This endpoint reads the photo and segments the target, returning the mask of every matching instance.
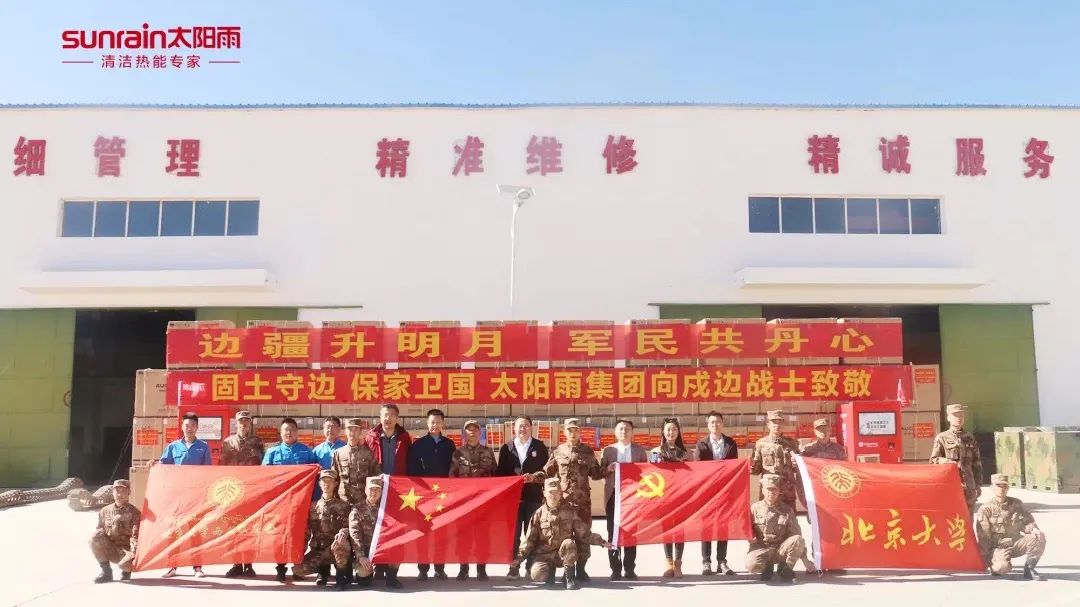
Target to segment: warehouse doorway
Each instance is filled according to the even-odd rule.
[[[117,478],[126,478],[131,461],[131,436],[134,407],[134,385],[136,370],[146,368],[164,368],[167,324],[175,320],[196,320],[196,310],[81,310],[76,312],[74,356],[72,374],[69,467],[69,474],[82,479],[88,486],[106,484]]]

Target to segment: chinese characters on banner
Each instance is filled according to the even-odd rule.
[[[910,383],[910,368],[901,365],[863,366],[603,368],[573,369],[415,369],[175,370],[167,372],[167,402],[179,406],[218,406],[272,404],[379,404],[386,402],[405,404],[444,403],[479,404],[580,404],[838,400],[886,400],[895,398],[898,384]]]
[[[961,487],[958,467],[950,465],[902,465],[867,464],[812,458],[796,457],[804,489],[811,523],[815,564],[822,569],[866,568],[926,569],[960,571],[982,571],[984,567]]]
[[[413,325],[398,327],[283,328],[261,327],[242,329],[196,328],[170,329],[167,334],[166,363],[169,368],[234,366],[240,364],[308,366],[313,363],[334,366],[395,362],[416,364],[477,362],[496,363],[547,361],[558,362],[668,361],[788,358],[831,358],[852,357],[899,358],[903,352],[901,323],[885,322],[776,324],[732,321],[702,323],[567,325],[539,326],[520,323],[500,326],[468,327]]]

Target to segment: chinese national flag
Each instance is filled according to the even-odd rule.
[[[615,505],[615,534],[613,543],[619,546],[751,538],[749,482],[749,460],[728,460],[717,461],[655,464],[618,464],[616,468],[616,484],[618,494]]]
[[[317,465],[291,466],[187,466],[157,465],[150,470],[144,501],[134,566],[134,571],[243,562],[296,563],[302,558],[307,522]]]
[[[906,465],[849,462],[797,456],[813,533],[813,555],[816,566],[823,569],[864,568],[927,569],[981,572],[984,568],[961,487],[959,471],[955,465]]]
[[[420,563],[473,563],[488,564],[507,563],[511,562],[512,540],[523,482],[521,477],[487,478],[427,478],[384,476],[384,488],[378,523],[371,546],[371,561],[380,564]]]

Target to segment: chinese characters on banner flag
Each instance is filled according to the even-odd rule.
[[[484,144],[479,137],[472,136],[468,136],[463,144],[454,144],[454,151],[457,157],[452,173],[455,177],[462,171],[466,177],[474,173],[483,173],[483,152]]]
[[[865,366],[601,368],[575,369],[314,369],[176,370],[168,372],[167,402],[179,406],[216,406],[307,403],[344,404],[378,404],[386,401],[402,404],[448,403],[475,404],[572,404],[663,403],[828,400],[890,400],[896,397],[898,384],[910,394],[910,368],[901,365]]]
[[[958,571],[983,571],[984,567],[961,487],[958,467],[950,465],[915,465],[865,464],[795,456],[804,488],[813,536],[813,557],[819,569],[864,568],[926,569]]]
[[[896,172],[901,173],[910,174],[912,166],[907,162],[910,142],[908,137],[904,135],[898,135],[895,140],[889,140],[884,137],[880,139],[879,149],[881,153],[881,165],[883,170],[888,173]]]
[[[562,161],[562,145],[556,137],[546,136],[539,138],[533,134],[527,146],[527,166],[526,173],[530,175],[539,172],[540,176],[545,176],[550,173],[559,173],[563,172]]]
[[[171,329],[167,334],[166,363],[169,368],[231,366],[243,363],[307,366],[313,363],[336,366],[393,362],[409,364],[480,362],[496,363],[550,361],[556,362],[673,361],[813,357],[829,358],[862,357],[896,358],[903,354],[901,324],[888,322],[767,324],[762,322],[712,321],[703,324],[665,323],[537,326],[524,323],[476,327],[444,326],[410,324],[400,327],[275,328],[263,327],[244,329]]]
[[[1028,171],[1024,173],[1024,178],[1031,178],[1037,174],[1041,180],[1049,177],[1051,165],[1054,160],[1054,156],[1048,155],[1047,150],[1049,145],[1048,141],[1031,138],[1025,149],[1026,156],[1023,159],[1028,166]]]
[[[987,171],[984,167],[983,142],[983,138],[958,138],[956,141],[956,175],[977,176],[985,175]]]
[[[815,173],[831,173],[835,174],[839,172],[839,139],[830,134],[823,137],[814,135],[807,140],[808,144],[807,150],[810,154],[809,164],[813,169]]]
[[[107,176],[120,177],[120,159],[124,157],[126,153],[125,148],[126,140],[122,138],[118,137],[107,138],[99,135],[94,144],[94,156],[98,159],[97,176],[102,177]]]
[[[634,146],[634,139],[629,138],[621,135],[616,139],[613,135],[609,135],[604,149],[603,156],[606,161],[606,171],[608,175],[614,171],[618,174],[632,171],[638,164],[635,158],[637,152]]]
[[[167,141],[169,148],[166,154],[169,161],[165,169],[167,173],[175,173],[177,177],[196,177],[200,176],[199,167],[201,140],[196,139],[171,139]]]
[[[14,176],[45,176],[46,139],[30,139],[20,136],[14,148]]]
[[[407,171],[407,161],[409,154],[410,141],[399,138],[392,140],[385,138],[378,141],[376,155],[378,159],[376,168],[381,178],[405,178]]]

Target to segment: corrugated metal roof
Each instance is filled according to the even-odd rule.
[[[1005,104],[785,104],[751,103],[645,102],[583,102],[579,103],[523,103],[489,104],[423,103],[356,103],[204,104],[54,103],[24,104],[0,104],[0,109],[215,109],[396,109],[400,108],[417,109],[507,109],[545,108],[676,107],[774,109],[840,109],[873,110],[916,109],[1023,109],[1068,110],[1080,109],[1080,105],[1042,104],[1021,105]]]

